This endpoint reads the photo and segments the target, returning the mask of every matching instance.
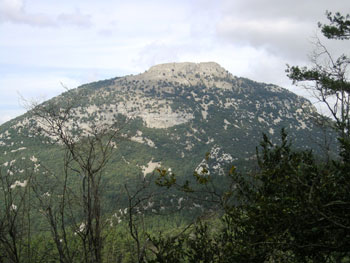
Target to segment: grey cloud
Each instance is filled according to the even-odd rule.
[[[308,1],[306,0],[284,1],[276,0],[225,0],[221,2],[222,11],[220,20],[217,24],[216,31],[218,36],[233,44],[253,46],[255,48],[262,48],[275,55],[283,57],[288,60],[306,58],[306,56],[312,48],[311,42],[317,31],[317,21],[326,21],[325,14],[325,10],[335,11],[350,10],[350,2],[346,0],[333,1],[329,6],[329,0]]]
[[[217,32],[219,36],[236,45],[248,45],[257,48],[262,48],[275,55],[281,55],[287,58],[298,56],[305,56],[305,47],[309,44],[311,35],[315,32],[316,27],[307,23],[299,23],[295,21],[281,20],[259,20],[241,21],[234,19],[226,18],[218,23],[217,28]]]
[[[224,14],[230,14],[234,13],[237,15],[251,19],[253,18],[257,19],[262,18],[289,18],[306,21],[314,22],[315,19],[322,19],[326,10],[333,11],[349,10],[350,4],[348,0],[339,0],[330,2],[329,0],[317,0],[317,2],[310,0],[296,0],[292,1],[270,0],[222,0],[222,9]]]

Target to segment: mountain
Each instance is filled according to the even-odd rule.
[[[255,157],[255,152],[264,131],[275,143],[279,140],[281,128],[286,128],[294,146],[301,149],[312,148],[318,153],[322,153],[322,143],[325,137],[336,138],[330,130],[326,130],[314,123],[318,115],[312,104],[306,99],[276,85],[260,83],[245,78],[235,77],[215,62],[207,63],[168,63],[154,66],[144,73],[90,83],[68,91],[42,104],[43,105],[54,105],[59,112],[67,106],[72,106],[69,117],[68,128],[78,141],[81,136],[87,136],[93,127],[108,127],[124,125],[125,133],[116,144],[117,148],[111,159],[105,172],[112,184],[119,178],[127,178],[132,175],[145,175],[153,171],[155,167],[162,166],[182,176],[190,175],[206,166],[212,174],[223,174],[231,164],[251,165]],[[5,167],[13,166],[13,173],[24,173],[24,167],[34,163],[37,167],[45,165],[46,169],[57,170],[62,166],[63,154],[62,147],[47,140],[49,135],[39,136],[38,133],[44,124],[34,116],[32,110],[0,126],[0,162]],[[127,122],[122,124],[120,119],[127,116]],[[209,158],[205,158],[206,152],[210,153]]]

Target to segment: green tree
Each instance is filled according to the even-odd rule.
[[[350,92],[349,69],[350,61],[349,57],[345,54],[335,57],[325,45],[318,39],[315,43],[316,47],[311,57],[312,67],[302,67],[296,66],[288,67],[287,71],[289,78],[291,78],[295,84],[300,83],[304,83],[304,87],[311,89],[317,99],[326,105],[334,120],[335,120],[336,128],[339,133],[341,138],[350,138]],[[333,14],[330,12],[325,12],[331,24],[327,25],[319,24],[322,34],[329,39],[340,40],[350,40],[350,15],[343,16],[339,13]]]
[[[350,163],[343,158],[327,163],[319,163],[311,151],[298,151],[293,149],[284,130],[282,130],[281,142],[275,146],[265,134],[257,153],[259,169],[255,173],[241,174],[234,169],[230,170],[230,177],[236,186],[236,190],[224,194],[223,199],[232,198],[235,202],[225,202],[223,207],[224,215],[217,221],[199,220],[198,224],[179,237],[171,237],[151,240],[161,255],[156,256],[174,255],[180,250],[184,254],[171,262],[209,262],[346,262],[350,256],[350,192]],[[348,154],[350,150],[344,150],[344,157]]]
[[[222,237],[232,246],[226,255],[233,261],[241,262],[245,261],[256,262],[272,261],[295,262],[342,262],[349,259],[350,216],[349,212],[350,196],[349,170],[350,152],[350,87],[348,71],[350,60],[344,53],[335,59],[319,39],[316,43],[316,49],[311,59],[313,64],[311,68],[294,66],[287,69],[288,75],[295,83],[303,83],[313,90],[321,102],[325,103],[335,121],[335,130],[339,132],[340,152],[338,159],[323,164],[318,162],[311,151],[294,151],[287,139],[286,133],[282,131],[281,144],[276,146],[265,136],[258,154],[259,171],[254,175],[249,176],[247,181],[243,177],[237,180],[240,184],[238,196],[242,202],[238,205],[230,207],[226,212],[224,218],[225,225]],[[350,39],[350,24],[349,15],[343,16],[339,13],[333,14],[327,11],[327,16],[330,21],[329,25],[318,24],[322,32],[328,39],[346,40]]]
[[[242,190],[239,195],[242,201],[240,205],[229,208],[225,216],[230,225],[232,235],[227,235],[234,245],[233,250],[238,250],[237,259],[244,257],[252,261],[272,261],[281,260],[289,262],[336,262],[349,256],[350,216],[349,172],[347,168],[349,164],[343,160],[334,161],[328,164],[321,164],[316,161],[311,151],[303,151],[299,152],[292,149],[283,130],[281,145],[274,146],[265,135],[258,156],[258,160],[260,171],[240,186]]]
[[[350,256],[350,120],[350,85],[348,77],[348,66],[350,62],[346,54],[334,59],[328,50],[319,40],[312,61],[314,65],[312,68],[294,66],[287,69],[288,75],[295,83],[312,83],[312,88],[320,100],[326,104],[335,121],[334,129],[339,132],[340,151],[338,157],[325,163],[318,161],[311,150],[296,151],[288,140],[286,132],[282,130],[280,143],[275,145],[265,134],[257,152],[258,171],[242,175],[232,168],[228,176],[235,184],[235,190],[224,193],[222,200],[234,199],[234,203],[225,201],[223,207],[224,213],[219,224],[208,229],[202,222],[190,231],[186,237],[181,237],[181,245],[178,249],[186,251],[186,257],[173,262],[185,262],[201,255],[200,262],[206,262],[208,253],[199,254],[198,251],[210,251],[210,262],[349,262]],[[329,25],[319,25],[323,34],[330,39],[346,40],[350,39],[350,17],[327,12],[327,16],[330,21]],[[174,247],[168,247],[168,251],[173,252]],[[210,179],[203,184],[210,184]]]
[[[288,142],[286,134],[283,130],[281,144],[276,146],[265,136],[258,154],[259,171],[245,181],[241,179],[239,196],[241,203],[228,209],[224,217],[225,226],[223,238],[233,246],[228,252],[230,260],[258,262],[268,261],[299,262],[340,262],[349,258],[350,216],[349,212],[350,196],[349,170],[350,152],[350,85],[348,77],[349,58],[343,54],[335,59],[325,46],[318,40],[316,44],[316,49],[311,60],[313,64],[312,68],[294,66],[287,69],[288,75],[295,83],[312,83],[310,87],[330,111],[335,122],[335,130],[339,132],[340,151],[339,158],[324,164],[317,162],[311,151],[295,151]],[[322,32],[327,38],[334,39],[348,40],[350,36],[350,24],[349,15],[343,16],[339,13],[334,14],[327,12],[330,25],[319,24]]]

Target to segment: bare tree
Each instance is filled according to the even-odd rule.
[[[30,211],[31,207],[30,200],[30,187],[32,175],[30,169],[26,169],[25,175],[26,179],[22,181],[14,174],[15,170],[14,165],[8,162],[5,165],[6,171],[0,167],[0,252],[0,262],[31,262],[31,249],[30,245],[31,241],[31,226]]]
[[[51,189],[49,201],[45,200],[44,191],[45,187],[40,186],[40,182],[36,181],[34,190],[50,226],[52,236],[60,258],[60,262],[72,262],[78,255],[70,245],[68,235],[69,230],[79,237],[84,256],[82,262],[102,262],[103,234],[103,228],[105,223],[102,219],[101,209],[102,185],[104,170],[116,147],[116,142],[122,139],[121,129],[125,126],[118,122],[111,125],[98,125],[98,121],[92,121],[88,127],[73,130],[71,119],[74,115],[74,110],[78,101],[76,96],[66,97],[64,103],[53,100],[39,105],[34,104],[31,111],[37,124],[37,132],[54,143],[64,147],[63,175],[52,175],[57,180]],[[69,185],[73,176],[80,178],[79,192],[75,192]]]

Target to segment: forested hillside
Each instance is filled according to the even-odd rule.
[[[0,262],[345,262],[349,262],[350,218],[349,210],[350,190],[350,139],[348,59],[345,55],[333,60],[324,45],[323,52],[316,52],[315,65],[310,68],[294,66],[288,67],[287,74],[296,83],[312,83],[316,95],[330,108],[332,119],[319,115],[309,101],[275,85],[259,83],[243,78],[235,77],[216,63],[173,63],[154,66],[144,73],[86,84],[42,103],[33,103],[27,113],[0,126]],[[349,16],[327,13],[331,25],[320,25],[323,34],[330,39],[349,40],[350,25]]]

